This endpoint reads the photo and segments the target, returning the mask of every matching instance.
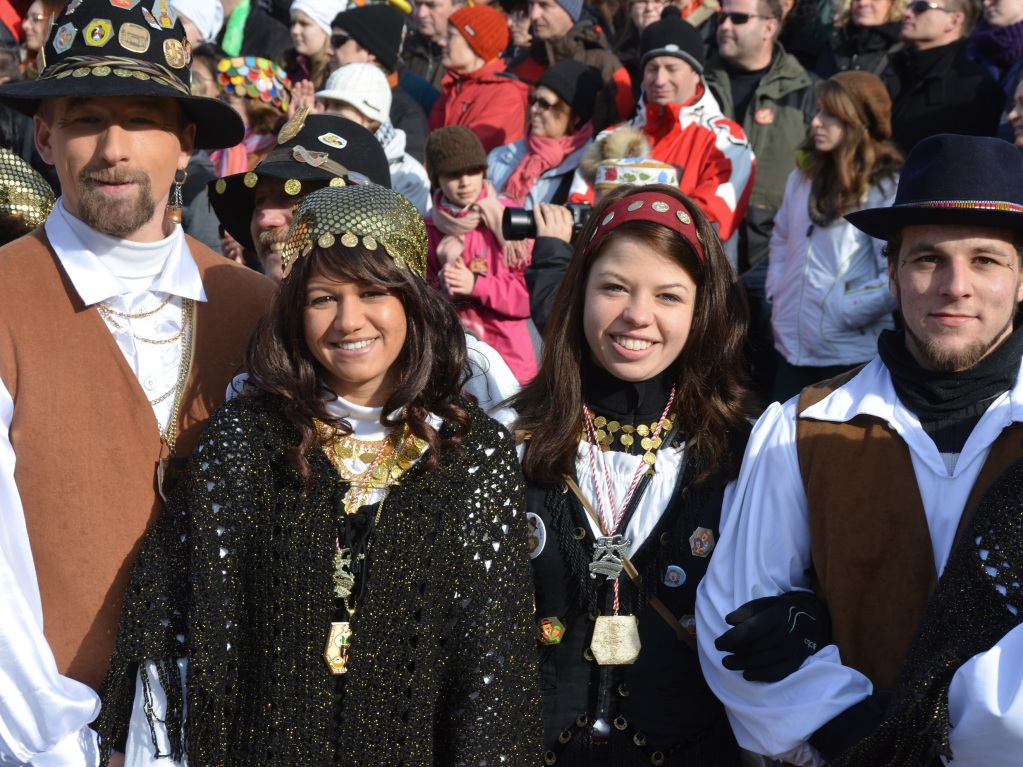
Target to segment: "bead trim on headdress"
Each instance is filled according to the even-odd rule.
[[[136,59],[106,56],[74,56],[65,59],[48,67],[39,75],[39,79],[62,79],[69,76],[80,77],[90,76],[103,77],[111,75],[124,78],[133,77],[139,80],[151,80],[171,88],[187,96],[191,93],[180,79],[168,69],[157,64]]]
[[[362,247],[368,250],[383,248],[399,268],[409,268],[421,277],[426,276],[427,238],[425,225],[416,208],[404,197],[384,187],[367,184],[353,186],[329,187],[313,192],[302,201],[294,217],[284,244],[281,249],[283,274],[287,278],[296,260],[306,255],[316,246],[326,249],[338,244],[347,248]]]
[[[585,254],[589,255],[594,247],[602,238],[622,225],[632,221],[648,221],[662,225],[678,233],[693,246],[702,266],[706,267],[706,257],[703,245],[691,216],[685,207],[675,197],[659,192],[647,191],[625,197],[616,201],[603,211],[600,221],[586,248]]]

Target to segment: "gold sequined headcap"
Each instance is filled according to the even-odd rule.
[[[400,268],[409,268],[421,277],[425,277],[428,244],[425,225],[416,208],[404,197],[382,186],[370,184],[361,186],[328,187],[311,193],[303,200],[294,216],[282,250],[282,272],[287,277],[296,260],[308,254],[315,245],[325,249],[338,243],[347,248],[362,246],[370,251],[382,247]]]
[[[34,169],[18,156],[0,147],[0,214],[14,219],[22,225],[23,230],[17,234],[25,234],[43,223],[48,216],[55,202],[54,192],[47,182]]]

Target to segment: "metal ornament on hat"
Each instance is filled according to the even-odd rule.
[[[386,188],[372,184],[325,188],[309,194],[302,202],[296,212],[281,252],[282,272],[287,279],[298,258],[308,255],[315,246],[326,249],[339,244],[346,248],[362,247],[371,251],[382,248],[399,268],[408,268],[420,277],[425,277],[428,245],[425,224],[415,207],[404,197]]]
[[[616,201],[604,209],[599,223],[586,247],[585,254],[588,255],[602,238],[624,224],[633,221],[647,221],[660,224],[678,233],[693,246],[702,266],[706,267],[706,257],[702,241],[691,216],[683,204],[675,197],[656,191],[648,191],[626,196]]]

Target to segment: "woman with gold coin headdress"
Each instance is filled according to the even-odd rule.
[[[106,744],[123,743],[152,758],[160,750],[195,766],[536,764],[539,754],[539,707],[536,699],[530,589],[521,476],[510,435],[460,393],[465,373],[465,340],[456,313],[423,279],[427,250],[425,225],[411,202],[385,188],[369,185],[325,188],[306,197],[295,214],[284,250],[284,277],[271,309],[249,345],[247,390],[214,415],[161,521],[147,538],[133,572],[98,727]]]

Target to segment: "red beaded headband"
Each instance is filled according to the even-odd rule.
[[[593,248],[602,238],[622,225],[632,221],[648,221],[662,225],[678,233],[693,246],[702,266],[706,267],[706,258],[703,245],[690,214],[676,198],[660,192],[649,191],[630,195],[615,202],[604,210],[602,217],[585,251],[587,257]]]

